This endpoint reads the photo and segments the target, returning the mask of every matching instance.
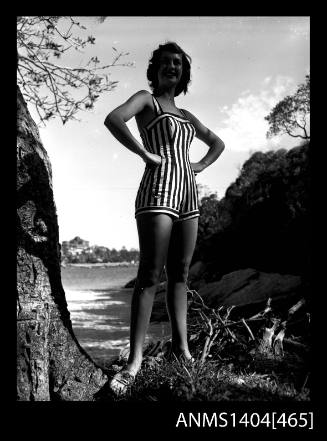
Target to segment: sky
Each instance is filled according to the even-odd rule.
[[[106,115],[140,89],[150,90],[146,77],[146,69],[153,50],[166,41],[175,41],[192,57],[191,80],[188,93],[179,95],[176,99],[177,107],[188,109],[206,126],[220,137],[225,143],[225,150],[216,162],[197,175],[197,182],[206,187],[208,192],[216,192],[219,199],[223,198],[227,188],[238,176],[242,165],[254,151],[266,151],[281,148],[289,149],[299,144],[298,138],[285,136],[267,139],[268,123],[264,119],[276,103],[288,95],[294,93],[310,71],[310,22],[309,17],[276,17],[164,16],[124,16],[120,17],[109,17],[101,24],[93,17],[78,17],[81,23],[87,27],[87,35],[95,36],[95,44],[88,47],[84,54],[66,52],[65,65],[73,66],[86,61],[92,56],[97,56],[103,64],[109,64],[115,56],[114,47],[119,51],[129,52],[123,59],[127,62],[133,62],[133,66],[116,66],[110,70],[112,81],[119,81],[115,90],[101,95],[92,111],[83,112],[78,115],[81,121],[70,121],[64,127],[59,120],[50,120],[45,127],[39,128],[43,144],[48,153],[52,166],[53,188],[58,217],[60,242],[79,236],[93,245],[101,245],[110,248],[139,248],[138,236],[134,214],[134,203],[137,191],[144,169],[143,160],[120,144],[103,125]],[[190,150],[190,161],[195,162],[204,157],[208,147],[195,137]],[[133,118],[127,123],[133,135],[142,142]],[[32,116],[37,120],[34,109],[29,107]]]

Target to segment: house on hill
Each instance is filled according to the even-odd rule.
[[[68,252],[72,255],[78,255],[90,248],[89,243],[89,241],[84,240],[77,236],[75,238],[69,241],[63,241],[62,244],[62,252],[65,256]]]

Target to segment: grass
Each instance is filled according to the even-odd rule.
[[[283,321],[273,315],[269,304],[263,312],[245,320],[238,317],[231,319],[231,308],[213,310],[206,307],[201,300],[201,309],[197,302],[189,313],[189,348],[195,359],[194,363],[167,360],[171,341],[150,342],[145,349],[143,363],[134,383],[124,397],[113,397],[105,387],[99,396],[100,400],[173,402],[198,401],[263,401],[279,402],[310,401],[310,376],[308,343],[305,332],[305,322],[300,335],[291,335],[292,322]],[[277,353],[274,349],[274,344],[266,346],[263,335],[273,329],[278,330],[277,324],[287,331],[288,340],[293,343]],[[121,357],[102,367],[107,372],[109,379],[125,364],[128,353],[124,352]],[[306,316],[305,312],[297,318],[297,324]],[[272,328],[271,323],[276,324]]]
[[[196,363],[192,366],[187,366],[177,363],[169,363],[165,362],[160,365],[143,369],[131,391],[129,399],[136,400],[171,401],[274,401],[307,399],[306,391],[300,392],[291,384],[279,382],[276,378],[267,374],[262,374],[251,371],[240,371],[233,365],[222,365],[214,360],[204,364]]]
[[[120,401],[157,401],[161,402],[180,401],[310,401],[310,391],[308,385],[308,369],[304,360],[300,357],[285,353],[282,359],[268,354],[263,354],[255,351],[246,357],[240,352],[237,358],[232,353],[229,359],[221,360],[215,358],[214,354],[202,363],[199,358],[193,363],[182,363],[177,360],[168,361],[162,353],[156,356],[145,356],[141,369],[136,378],[135,382],[126,395],[121,398],[108,398]],[[117,359],[115,363],[105,367],[110,378],[115,372],[115,367],[124,364],[123,360]]]

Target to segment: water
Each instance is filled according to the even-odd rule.
[[[120,266],[106,267],[97,266],[87,267],[68,266],[62,269],[62,280],[71,317],[73,327],[76,337],[81,345],[95,361],[107,360],[118,355],[122,349],[128,345],[129,335],[130,305],[133,289],[122,287],[129,281],[135,277],[137,272],[137,266],[131,265],[124,267]],[[148,330],[146,341],[150,339],[159,339],[170,334],[170,328],[167,322],[161,323],[151,323]]]

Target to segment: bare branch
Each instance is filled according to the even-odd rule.
[[[22,92],[25,98],[37,107],[37,111],[41,121],[57,116],[61,118],[63,123],[71,119],[77,119],[73,116],[81,110],[92,109],[101,93],[113,90],[118,82],[109,80],[107,71],[116,66],[130,66],[133,64],[120,61],[127,53],[120,52],[116,53],[111,63],[101,64],[97,57],[91,57],[87,64],[82,66],[62,66],[49,59],[50,55],[58,58],[70,49],[74,48],[79,51],[89,44],[94,44],[94,37],[88,36],[84,39],[72,36],[74,27],[82,30],[87,29],[71,17],[55,16],[39,16],[37,17],[17,17],[18,68],[20,72],[17,76],[18,84],[23,88]],[[68,26],[63,31],[59,25],[59,20],[68,20]],[[47,98],[39,100],[38,96],[44,89],[48,90]],[[82,98],[79,93],[76,97],[76,92],[83,92]]]
[[[243,317],[242,320],[242,321],[244,325],[248,331],[250,335],[252,340],[256,340],[255,339],[252,332],[250,328],[244,319]]]

